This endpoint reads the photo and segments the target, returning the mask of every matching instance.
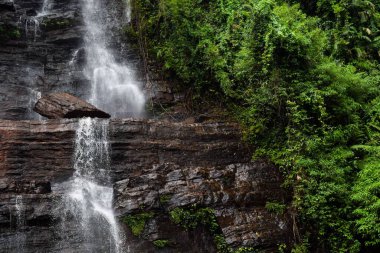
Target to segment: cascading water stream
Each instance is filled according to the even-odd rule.
[[[26,237],[24,229],[25,223],[25,209],[23,201],[23,196],[21,195],[17,195],[15,199],[14,212],[15,210],[14,215],[11,215],[10,220],[15,222],[11,222],[14,224],[13,230],[14,228],[16,232],[16,236],[6,242],[6,246],[4,244],[5,252],[10,253],[24,253],[25,251],[25,247]],[[3,252],[1,247],[1,243],[0,246],[0,251]]]
[[[52,1],[53,0],[44,0],[43,3],[41,10],[37,15],[37,17],[40,17],[45,16],[49,14],[53,4]]]
[[[39,12],[37,12],[37,15],[33,16],[28,16],[24,14],[24,15],[20,17],[19,21],[19,25],[24,27],[22,27],[25,33],[25,35],[27,39],[32,39],[35,43],[37,39],[41,34],[40,25],[43,18],[45,16],[49,14],[52,7],[52,0],[44,0],[43,4]]]
[[[121,64],[117,62],[111,51],[108,47],[109,38],[113,35],[109,33],[111,25],[109,24],[106,10],[105,1],[93,0],[81,0],[84,20],[86,28],[85,44],[86,54],[86,60],[85,75],[91,80],[92,88],[90,102],[114,116],[120,117],[127,116],[141,116],[145,103],[144,95],[140,89],[138,83],[134,77],[134,71],[126,65]],[[130,8],[127,8],[126,15],[130,15]]]
[[[52,0],[44,0],[42,7],[37,11],[36,15],[30,16],[25,13],[19,17],[18,25],[23,31],[26,40],[33,43],[39,43],[41,38],[42,32],[40,26],[43,22],[45,16],[49,15],[53,4]],[[24,73],[20,73],[25,83],[32,86],[27,88],[27,92],[29,93],[29,98],[26,105],[28,111],[27,118],[32,119],[42,120],[42,116],[33,111],[33,108],[36,102],[41,98],[41,94],[40,89],[36,84],[40,77],[44,76],[45,67],[31,64],[24,67]]]
[[[130,22],[131,20],[131,0],[125,0],[125,4],[126,8],[125,13],[125,18],[127,22]]]
[[[77,225],[74,236],[80,239],[83,246],[80,252],[104,252],[117,253],[121,252],[122,244],[119,230],[112,206],[113,196],[113,189],[110,181],[109,160],[108,127],[108,120],[85,118],[79,121],[79,126],[76,132],[75,150],[74,157],[74,166],[75,172],[72,179],[68,183],[63,202],[64,210],[62,225],[62,235],[69,233],[65,225],[68,220],[73,220]]]
[[[63,209],[61,234],[63,243],[68,242],[73,238],[83,246],[78,252],[99,252],[122,253],[122,237],[113,210],[113,190],[109,173],[110,165],[108,135],[108,121],[104,120],[86,118],[80,120],[76,135],[74,161],[74,168],[75,172],[71,180],[64,187]],[[117,117],[128,116],[142,116],[145,100],[143,94],[134,78],[134,72],[126,65],[118,63],[108,47],[109,31],[107,24],[107,10],[106,1],[92,0],[81,0],[83,17],[86,30],[84,47],[86,58],[84,73],[92,83],[90,102],[102,109]],[[71,248],[68,244],[58,246],[60,251]],[[79,51],[73,53],[73,60],[68,64],[73,65]],[[65,224],[77,224],[75,228],[66,228]],[[129,6],[126,11],[127,19],[130,14]],[[75,222],[66,222],[71,220]]]
[[[17,233],[16,239],[17,241],[17,246],[16,248],[18,253],[23,253],[24,251],[24,247],[26,238],[24,233],[21,231],[23,228],[25,224],[25,212],[24,207],[23,198],[21,195],[17,195],[19,196],[16,196],[16,205],[15,203],[16,211],[16,216],[17,214],[16,221],[16,228],[18,232]]]

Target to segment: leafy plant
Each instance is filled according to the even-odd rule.
[[[161,240],[157,240],[153,241],[153,244],[158,248],[165,248],[169,246],[170,242],[169,240],[159,239]]]
[[[132,215],[128,215],[123,218],[123,222],[124,222],[128,225],[131,230],[133,235],[138,236],[140,236],[144,229],[147,221],[154,217],[154,213],[152,212],[143,212],[141,213],[140,213]]]
[[[265,206],[265,207],[268,211],[276,214],[280,214],[280,215],[284,213],[286,209],[286,205],[282,203],[274,202],[267,202]]]

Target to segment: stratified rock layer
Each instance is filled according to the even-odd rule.
[[[60,93],[53,93],[39,99],[34,108],[36,112],[50,119],[75,118],[87,117],[98,118],[110,118],[111,116],[107,113],[98,109],[94,106],[72,95],[67,93],[62,92]]]
[[[213,209],[226,240],[232,247],[254,246],[274,253],[278,243],[285,241],[288,236],[289,226],[285,215],[275,215],[264,208],[266,201],[286,201],[286,195],[280,187],[281,178],[276,168],[262,161],[250,162],[250,152],[241,141],[239,128],[234,124],[212,122],[199,124],[172,123],[149,120],[111,120],[109,137],[111,146],[112,175],[115,192],[115,208],[120,218],[126,215],[149,211],[155,212],[155,217],[148,221],[140,237],[133,236],[126,225],[128,246],[131,252],[216,252],[215,245],[207,227],[201,227],[187,231],[170,221],[168,212],[176,207],[187,207],[195,205]],[[11,242],[25,234],[25,252],[59,252],[59,242],[62,238],[58,232],[59,217],[55,217],[55,209],[62,193],[61,183],[68,179],[73,173],[71,158],[77,120],[22,121],[0,121],[0,245],[7,250],[15,246]],[[25,227],[15,229],[17,217],[16,196],[23,197],[25,209]],[[159,239],[170,240],[170,246],[159,251],[152,242]],[[69,252],[81,252],[80,242],[73,242]],[[68,227],[76,225],[67,223]]]

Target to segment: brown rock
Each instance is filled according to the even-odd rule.
[[[200,226],[193,230],[187,230],[171,221],[169,211],[177,207],[186,208],[193,206],[210,208],[214,210],[217,221],[228,245],[234,248],[245,246],[259,248],[265,252],[277,252],[277,245],[289,241],[292,226],[286,212],[282,215],[269,212],[265,207],[267,202],[289,203],[288,192],[281,188],[282,180],[280,171],[272,165],[264,161],[251,161],[251,152],[241,141],[241,133],[238,125],[231,123],[215,122],[191,123],[136,119],[114,119],[109,121],[109,142],[111,146],[111,174],[114,191],[114,208],[120,218],[126,215],[144,212],[154,212],[155,216],[147,222],[140,237],[134,237],[127,226],[121,226],[126,233],[130,252],[181,252],[185,253],[200,252],[217,252],[208,227]],[[52,238],[59,228],[59,204],[66,182],[73,173],[72,158],[74,151],[74,140],[78,119],[65,119],[63,120],[29,121],[14,121],[0,120],[0,245],[5,245],[9,238],[17,239],[20,234],[14,229],[17,215],[16,199],[22,197],[25,214],[25,248],[30,252],[54,252],[57,242],[67,241],[69,237],[61,238]],[[67,252],[84,252],[82,242],[75,237],[76,220],[68,220],[64,222],[70,231],[71,245]],[[159,251],[152,242],[161,239],[170,240],[170,247]],[[20,252],[14,248],[8,252]]]
[[[33,110],[45,117],[52,119],[69,118],[94,117],[92,118],[110,118],[111,116],[107,113],[98,109],[94,106],[70,94],[66,93],[53,93],[49,95],[38,100]]]

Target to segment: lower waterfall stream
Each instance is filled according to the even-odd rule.
[[[110,165],[108,135],[108,121],[98,119],[84,118],[79,120],[79,125],[76,133],[74,157],[74,174],[70,181],[64,183],[64,193],[61,210],[58,212],[63,212],[60,231],[62,239],[64,239],[58,247],[60,251],[65,248],[65,244],[70,243],[70,236],[66,226],[68,220],[74,220],[75,228],[75,237],[80,238],[82,247],[79,252],[104,252],[117,253],[122,252],[120,232],[117,223],[112,207],[113,195],[113,190],[110,179]]]

